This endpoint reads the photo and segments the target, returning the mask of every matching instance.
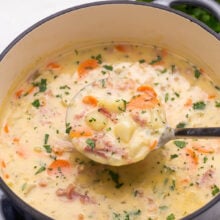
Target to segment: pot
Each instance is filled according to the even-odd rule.
[[[145,43],[162,47],[169,48],[169,50],[189,59],[202,68],[207,69],[212,73],[212,77],[215,82],[220,84],[220,64],[219,60],[220,54],[220,36],[200,22],[180,12],[174,10],[167,7],[178,2],[192,2],[204,6],[213,12],[220,20],[220,10],[213,1],[194,1],[156,0],[154,4],[149,4],[125,1],[110,1],[93,3],[75,7],[64,10],[48,17],[35,24],[20,35],[6,48],[0,56],[0,103],[2,101],[15,78],[30,64],[43,55],[48,54],[56,50],[73,44],[78,45],[89,45],[101,42],[117,41],[136,42]],[[36,219],[50,219],[50,218],[32,208],[13,193],[1,178],[0,181],[1,187],[18,209],[22,212],[27,212]],[[209,219],[217,219],[215,218],[210,218],[210,213],[206,212],[220,200],[220,194],[204,207],[183,219],[201,219],[205,215]]]

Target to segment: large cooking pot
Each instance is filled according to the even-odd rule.
[[[156,45],[168,48],[172,51],[191,60],[197,65],[209,70],[215,82],[220,83],[220,36],[200,22],[182,13],[176,11],[167,7],[174,3],[181,2],[200,4],[210,10],[220,19],[220,10],[216,2],[209,0],[196,0],[192,1],[182,0],[156,0],[154,4],[149,4],[125,1],[110,1],[93,3],[71,8],[57,13],[44,19],[31,27],[15,39],[3,52],[0,56],[0,101],[1,103],[16,76],[31,63],[43,55],[72,44],[83,45],[112,40],[138,42]],[[37,219],[51,219],[29,206],[15,195],[4,182],[1,178],[0,181],[1,187],[15,205],[23,212],[27,212]],[[212,209],[220,198],[220,194],[204,207],[184,218],[185,219],[215,219],[220,219],[212,216]]]

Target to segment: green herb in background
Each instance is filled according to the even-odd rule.
[[[220,31],[220,23],[211,13],[204,9],[199,7],[185,4],[179,4],[181,5],[176,5],[171,7],[177,10],[181,11],[203,22],[211,28],[216,32],[219,33]],[[143,2],[151,2],[154,0],[138,0],[136,1]],[[220,0],[216,0],[216,2],[220,3]]]

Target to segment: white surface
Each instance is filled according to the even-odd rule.
[[[12,40],[29,27],[33,24],[46,17],[54,13],[67,8],[85,3],[94,2],[94,0],[23,0],[11,0],[3,1],[5,0],[0,0],[0,54],[4,49]],[[96,1],[102,1],[100,0],[95,0]]]

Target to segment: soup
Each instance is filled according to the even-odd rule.
[[[117,167],[100,164],[85,157],[74,148],[71,138],[72,132],[72,126],[66,122],[66,111],[74,95],[87,85],[106,76],[126,77],[128,84],[122,84],[122,89],[132,88],[133,80],[138,86],[147,85],[154,89],[165,110],[167,123],[173,128],[220,126],[220,122],[217,117],[220,107],[220,87],[211,80],[206,72],[187,60],[177,56],[164,49],[142,45],[116,44],[112,43],[89,48],[75,49],[63,52],[40,63],[31,71],[26,74],[26,78],[15,87],[5,100],[1,113],[0,166],[0,175],[9,187],[22,199],[36,209],[55,219],[144,219],[165,219],[169,220],[182,218],[203,206],[219,193],[220,181],[219,171],[220,167],[220,140],[192,139],[171,141],[161,148],[154,151],[137,163],[129,165]],[[132,118],[134,125],[142,126],[143,118],[139,114]],[[86,132],[75,132],[76,140],[81,138]],[[88,147],[94,147],[91,142],[86,139]],[[96,95],[94,90],[91,95]]]

